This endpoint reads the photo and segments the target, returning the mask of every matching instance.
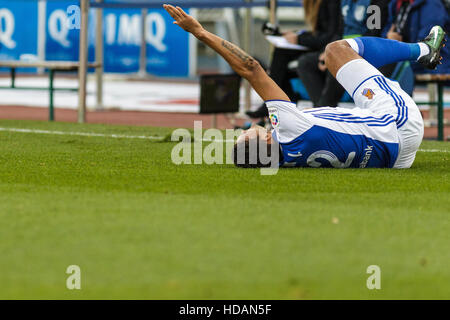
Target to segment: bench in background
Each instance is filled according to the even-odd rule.
[[[438,140],[443,142],[444,138],[444,86],[450,86],[450,74],[416,74],[416,83],[432,84],[436,84],[438,93],[437,97],[438,101],[437,102],[433,101],[427,102],[417,102],[418,105],[437,105],[438,130]]]
[[[0,61],[0,67],[10,68],[11,82],[10,86],[0,86],[0,89],[10,89],[33,90],[49,90],[49,121],[54,121],[54,90],[67,91],[78,91],[80,88],[54,88],[54,76],[56,72],[78,72],[79,68],[79,61],[34,61],[30,62],[26,61]],[[34,87],[16,86],[16,68],[43,68],[48,69],[49,81],[49,88],[39,87]],[[88,68],[97,68],[101,67],[101,64],[96,62],[88,64]]]

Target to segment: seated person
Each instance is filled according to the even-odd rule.
[[[327,44],[341,37],[340,0],[304,0],[303,4],[305,11],[305,19],[312,30],[304,32],[287,32],[282,35],[291,43],[305,46],[315,51],[324,49]],[[286,93],[292,101],[297,101],[297,95],[292,91],[290,79],[297,75],[288,69],[288,64],[302,55],[305,51],[275,48],[273,55],[269,73],[271,77]],[[264,104],[255,111],[246,111],[247,115],[252,118],[260,118],[268,116],[267,108]]]
[[[305,87],[312,102],[315,107],[327,106],[334,107],[338,104],[344,94],[345,90],[327,70],[324,60],[325,53],[322,50],[302,55],[298,60],[297,75]],[[368,29],[367,24],[368,15],[367,8],[371,5],[377,5],[381,10],[381,17],[380,22],[383,27],[387,19],[387,12],[389,0],[342,0],[342,15],[344,23],[344,29],[343,38],[352,38],[360,36],[380,36],[382,29]],[[384,69],[380,71],[385,75],[390,74],[393,70],[392,66],[389,70]]]
[[[373,37],[364,37],[338,41],[328,45],[326,49],[326,63],[328,69],[354,98],[357,107],[353,109],[323,108],[299,111],[286,94],[266,73],[256,60],[231,43],[205,30],[197,20],[187,14],[179,7],[164,5],[169,14],[175,19],[175,23],[220,54],[240,76],[248,80],[254,89],[268,105],[271,121],[274,128],[272,132],[263,128],[253,128],[242,133],[234,147],[234,161],[237,166],[246,167],[260,167],[278,165],[309,167],[362,168],[374,167],[381,168],[410,168],[423,138],[424,127],[420,111],[412,99],[398,85],[383,76],[375,67],[406,60],[417,61],[427,68],[434,69],[440,63],[440,52],[445,40],[445,33],[441,27],[435,26],[423,42],[411,44]],[[268,162],[263,161],[264,148],[271,153]],[[256,149],[250,146],[257,145]]]

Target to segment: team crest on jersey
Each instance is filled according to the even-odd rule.
[[[269,117],[273,128],[276,128],[279,124],[279,119],[277,110],[275,109],[270,108],[269,111]]]
[[[375,95],[375,94],[372,89],[366,89],[368,88],[364,89],[362,95],[366,97],[370,100],[372,100],[374,95]]]

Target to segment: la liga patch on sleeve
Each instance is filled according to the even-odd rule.
[[[275,108],[268,108],[269,113],[269,117],[271,122],[272,127],[274,128],[278,127],[279,123],[279,121],[278,110]]]

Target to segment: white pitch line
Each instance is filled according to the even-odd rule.
[[[446,153],[450,152],[449,150],[445,150],[433,149],[420,149],[417,151],[421,152],[436,153]]]
[[[8,128],[0,127],[0,131],[8,132],[29,133],[38,134],[61,135],[79,136],[96,137],[120,138],[131,139],[159,140],[161,140],[165,137],[151,136],[136,136],[132,135],[110,134],[93,133],[77,132],[53,131],[48,130],[32,129]]]
[[[79,132],[52,131],[48,130],[34,129],[10,128],[0,127],[0,131],[6,132],[29,133],[37,134],[60,135],[78,136],[97,137],[115,138],[130,139],[155,140],[162,140],[166,137],[140,135],[141,136],[133,135],[110,134]],[[439,153],[449,153],[449,150],[431,149],[419,149],[418,152]],[[234,142],[234,140],[222,140],[218,139],[214,142]],[[202,141],[208,142],[212,142],[214,139],[202,139]]]
[[[147,136],[143,135],[139,136],[133,135],[111,134],[94,133],[78,132],[52,131],[48,130],[34,129],[10,128],[0,127],[0,131],[6,132],[27,133],[37,134],[60,135],[76,136],[95,137],[117,138],[128,139],[133,139],[154,140],[161,141],[165,139],[165,137],[155,136]],[[203,139],[201,141],[210,142],[214,141],[219,143],[222,142],[234,142],[234,140],[223,140],[219,139],[215,140],[211,139]]]

